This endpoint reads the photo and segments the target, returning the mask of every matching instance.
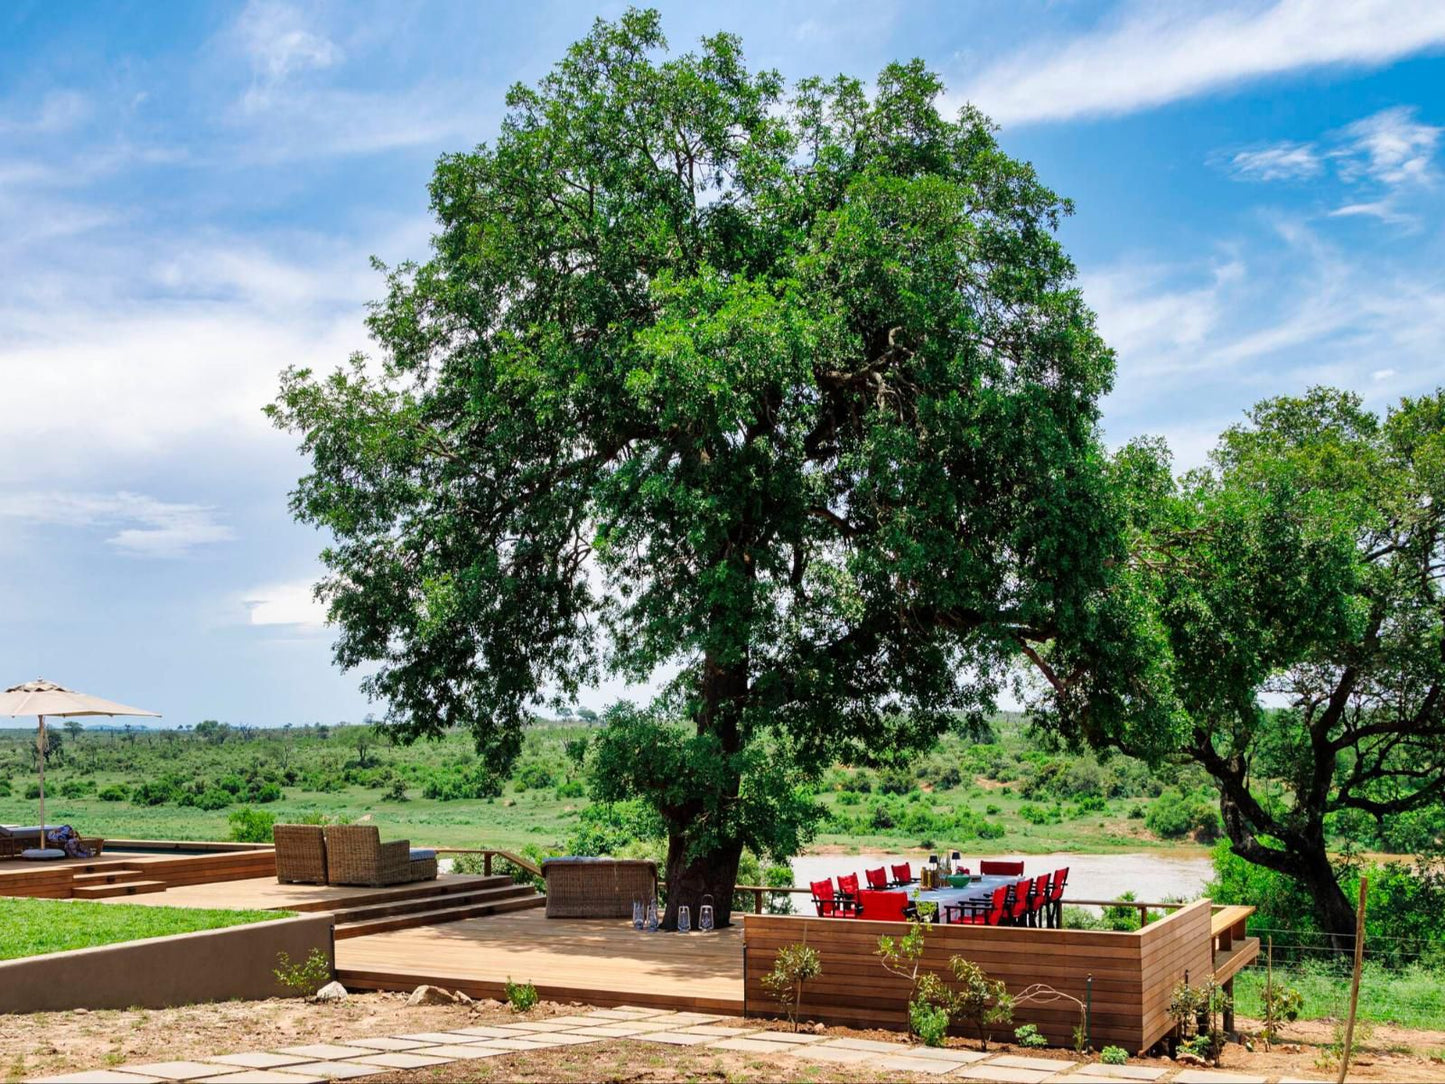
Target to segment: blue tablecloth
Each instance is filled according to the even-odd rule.
[[[999,886],[1016,883],[1023,878],[1014,876],[989,875],[977,878],[967,886],[958,888],[945,887],[917,892],[916,898],[919,902],[936,904],[938,911],[935,921],[944,921],[946,907],[970,903],[985,903]]]

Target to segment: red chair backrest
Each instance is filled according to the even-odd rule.
[[[817,914],[821,917],[833,917],[836,910],[833,885],[829,880],[814,882],[809,882]]]
[[[1024,871],[1024,861],[980,860],[980,874],[986,876],[990,875],[1021,876]]]
[[[907,920],[908,894],[901,891],[879,891],[865,888],[858,894],[859,913],[857,917],[865,920],[902,922]]]
[[[911,865],[906,862],[900,865],[892,865],[891,870],[895,881],[899,883],[911,883],[914,879],[911,873]]]
[[[1031,882],[1027,879],[1016,882],[1013,886],[1013,899],[1009,912],[1011,917],[1016,918],[1020,917],[1027,913],[1028,908]]]
[[[859,891],[859,882],[856,874],[851,874],[847,875],[842,875],[837,877],[838,890],[840,894],[844,894],[856,896]]]
[[[1050,902],[1055,902],[1061,899],[1069,871],[1069,867],[1064,867],[1054,873],[1050,888],[1049,899]]]
[[[881,891],[888,889],[888,880],[887,873],[884,867],[877,867],[879,868],[865,870],[865,876],[870,889]]]
[[[1049,876],[1046,872],[1033,879],[1031,893],[1030,911],[1037,911],[1042,909],[1048,897],[1049,887]]]
[[[985,921],[987,925],[997,926],[1001,924],[1007,912],[1007,902],[1010,885],[1003,885],[995,889],[991,897],[990,908]]]

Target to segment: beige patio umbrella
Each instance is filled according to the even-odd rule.
[[[80,716],[134,716],[159,717],[158,713],[131,707],[67,689],[45,679],[38,679],[8,689],[0,694],[0,716],[38,716],[39,806],[39,851],[46,851],[45,797],[44,784],[46,737],[45,720],[47,716],[67,717]]]

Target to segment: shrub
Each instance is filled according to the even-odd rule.
[[[556,789],[556,795],[557,799],[578,798],[585,796],[585,788],[582,782],[574,779],[566,781],[558,785]]]
[[[530,761],[521,765],[516,773],[516,784],[518,790],[534,789],[544,789],[553,785],[555,781],[552,769],[546,764],[540,761]]]
[[[223,809],[232,804],[234,797],[229,791],[216,787],[210,787],[197,796],[194,803],[197,808],[206,811],[214,811]]]
[[[125,801],[129,796],[129,790],[122,784],[111,784],[100,789],[97,796],[101,801],[114,802]]]
[[[877,777],[877,789],[881,794],[898,795],[906,795],[915,789],[915,778],[905,766],[898,765],[880,770]]]
[[[267,811],[258,810],[245,806],[232,811],[227,818],[230,829],[230,839],[239,842],[267,843],[273,840],[272,830],[275,823],[275,815]]]
[[[12,796],[12,785],[10,779],[7,777],[0,776],[0,797],[8,797]]]
[[[505,986],[505,998],[514,1012],[525,1013],[534,1007],[538,1001],[538,994],[534,984],[529,982],[515,983],[508,977]]]
[[[313,948],[305,961],[301,963],[293,963],[287,952],[281,951],[276,955],[277,966],[272,970],[279,983],[292,991],[295,996],[310,997],[331,980],[332,972],[328,959],[319,949]]]
[[[1038,1030],[1037,1026],[1033,1024],[1024,1024],[1015,1029],[1014,1033],[1016,1045],[1027,1048],[1041,1048],[1048,1046],[1048,1041]]]
[[[265,804],[280,800],[284,795],[281,787],[275,783],[267,782],[255,789],[254,800],[259,803]]]
[[[960,956],[950,958],[950,967],[957,985],[954,1003],[954,1015],[973,1025],[980,1041],[980,1049],[986,1050],[992,1027],[1006,1026],[1012,1022],[1013,1002],[1003,981],[990,979],[979,965]]]
[[[798,1016],[802,1001],[804,983],[822,974],[821,961],[816,950],[802,944],[792,944],[781,947],[776,955],[773,968],[762,980],[762,984],[772,997],[781,1004],[794,1031],[798,1028]]]
[[[392,781],[385,794],[384,799],[390,801],[401,802],[408,801],[407,790],[405,780],[400,777],[395,777]]]
[[[58,785],[56,792],[60,797],[69,798],[76,798],[84,796],[94,791],[95,787],[94,779],[67,779]]]
[[[40,796],[40,787],[38,781],[33,781],[26,784],[24,797],[27,799],[38,799]]]
[[[943,1047],[949,1024],[949,1013],[946,1008],[922,999],[917,999],[909,1002],[909,1019],[911,1032],[918,1036],[925,1046],[934,1047]]]
[[[1128,1052],[1121,1047],[1109,1045],[1104,1047],[1100,1054],[1100,1060],[1103,1064],[1112,1065],[1123,1065],[1128,1062]]]
[[[1267,982],[1261,993],[1261,1014],[1263,1027],[1259,1033],[1267,1046],[1272,1045],[1277,1039],[1285,1024],[1297,1020],[1303,1008],[1303,997],[1299,990],[1287,985]]]
[[[1089,795],[1079,800],[1075,807],[1077,817],[1093,813],[1107,813],[1107,800],[1099,795]]]

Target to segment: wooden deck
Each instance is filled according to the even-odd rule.
[[[474,997],[502,998],[507,979],[533,982],[542,998],[604,1006],[626,1005],[740,1014],[743,1009],[743,952],[741,927],[688,935],[637,932],[626,920],[548,920],[539,909],[398,931],[337,942],[337,976],[351,989],[410,990],[423,983],[461,990]]]
[[[384,903],[391,899],[412,895],[420,888],[459,891],[491,882],[496,878],[465,875],[441,875],[433,881],[378,887],[326,885],[282,884],[271,877],[178,886],[150,896],[122,898],[112,901],[144,905],[257,910],[286,910],[308,912],[335,910]]]
[[[159,852],[113,850],[108,846],[102,855],[85,859],[63,859],[41,862],[19,859],[0,862],[0,895],[49,898],[73,898],[76,888],[88,875],[120,870],[136,870],[148,880],[162,883],[169,889],[185,885],[227,883],[246,878],[275,877],[274,852],[269,848]]]

